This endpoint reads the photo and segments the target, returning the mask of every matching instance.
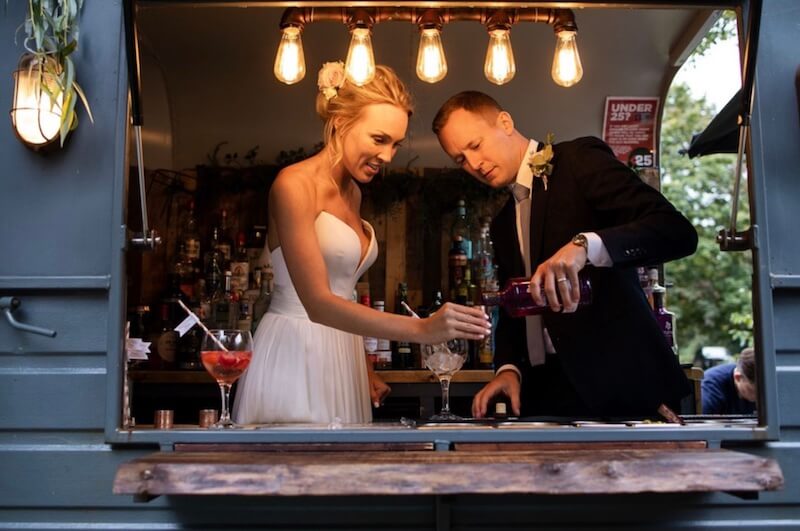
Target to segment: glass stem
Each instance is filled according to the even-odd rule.
[[[221,414],[218,423],[221,424],[226,424],[231,422],[230,416],[229,401],[231,386],[230,384],[220,383],[221,399]]]
[[[441,413],[444,414],[450,413],[449,396],[450,378],[449,377],[445,378],[441,378],[440,382],[442,393],[442,408]]]

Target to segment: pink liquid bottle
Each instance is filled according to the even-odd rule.
[[[521,317],[529,315],[536,315],[546,312],[552,311],[548,305],[540,305],[535,302],[529,292],[530,279],[525,277],[510,278],[503,290],[497,292],[486,292],[482,295],[483,303],[488,306],[496,305],[502,307],[511,317]],[[591,283],[588,275],[579,273],[578,278],[580,286],[580,297],[578,305],[578,309],[591,303],[592,295]],[[545,297],[543,289],[541,297]]]

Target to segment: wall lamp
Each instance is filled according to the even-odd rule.
[[[289,8],[284,12],[280,26],[282,36],[276,57],[274,71],[278,80],[291,85],[303,79],[306,71],[301,36],[305,25],[317,21],[338,21],[347,25],[352,36],[345,66],[349,80],[359,85],[369,82],[374,75],[375,67],[371,41],[372,26],[379,22],[396,20],[412,22],[419,27],[420,38],[416,67],[417,76],[423,81],[434,83],[444,78],[448,69],[441,36],[444,25],[452,21],[476,21],[486,26],[489,38],[483,71],[490,82],[501,85],[513,80],[516,70],[510,35],[511,27],[518,22],[537,22],[552,25],[556,35],[556,45],[551,73],[553,80],[563,87],[573,86],[581,79],[583,72],[576,41],[577,29],[573,12],[568,9],[521,8],[517,9],[463,8],[444,9],[424,8],[335,8],[331,7],[309,8]]]
[[[42,150],[53,146],[60,135],[63,100],[63,92],[58,87],[57,78],[48,72],[42,59],[33,54],[24,54],[13,74],[14,82],[13,104],[10,112],[13,128],[18,138],[28,147],[34,150]]]

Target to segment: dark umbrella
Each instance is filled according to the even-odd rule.
[[[693,136],[687,152],[690,158],[717,153],[736,153],[738,148],[739,131],[738,118],[742,105],[740,89],[714,118],[702,132]]]

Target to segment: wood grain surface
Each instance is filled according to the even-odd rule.
[[[413,494],[518,493],[559,494],[726,491],[747,492],[779,489],[783,483],[782,472],[775,461],[743,453],[717,449],[599,449],[588,447],[582,449],[484,452],[477,451],[345,452],[158,452],[122,465],[115,479],[113,491],[118,494],[132,494],[142,497],[175,494],[283,495],[404,495]]]

